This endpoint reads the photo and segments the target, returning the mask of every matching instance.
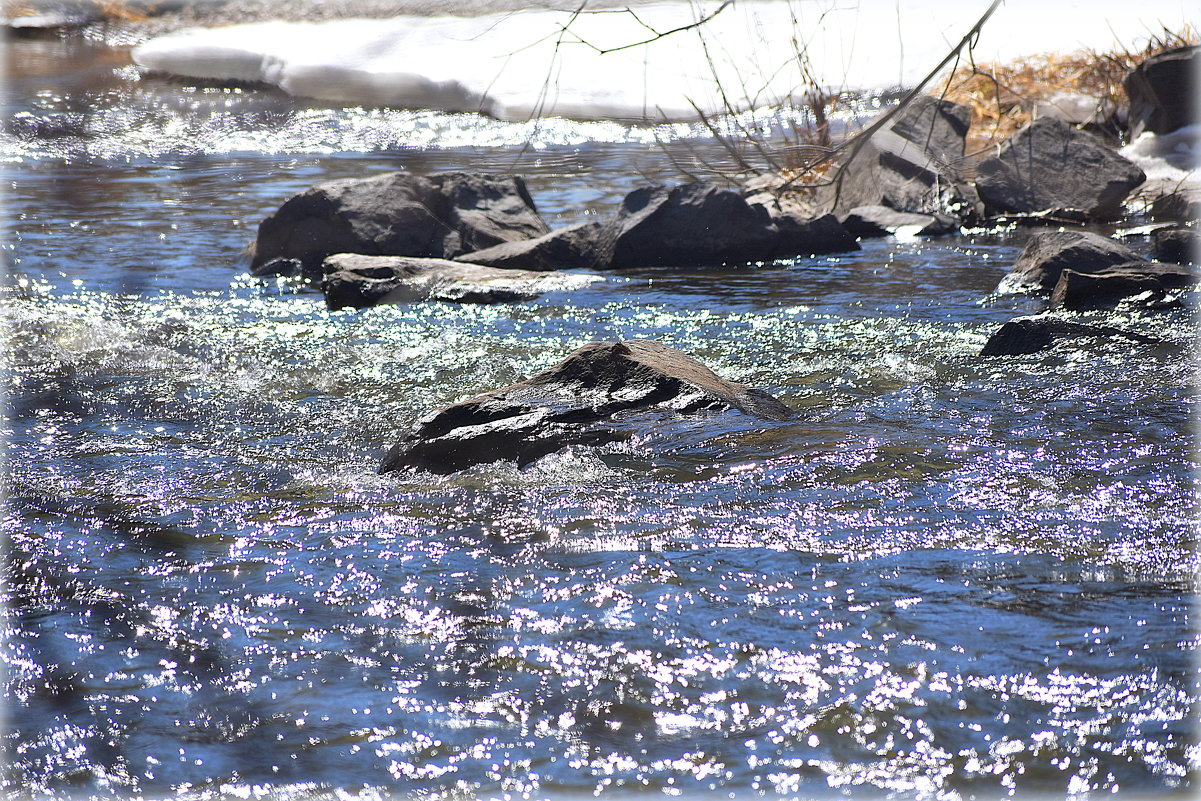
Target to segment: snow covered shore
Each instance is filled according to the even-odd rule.
[[[511,12],[472,17],[423,16],[296,22],[275,21],[184,30],[149,40],[134,50],[135,62],[149,70],[205,80],[254,82],[274,85],[293,95],[336,105],[391,106],[481,112],[507,121],[554,116],[585,120],[647,120],[696,119],[698,109],[708,114],[724,110],[727,103],[739,109],[767,106],[803,94],[808,87],[795,68],[798,45],[805,48],[818,81],[827,88],[868,90],[915,83],[957,42],[988,4],[983,0],[951,6],[931,0],[864,0],[858,3],[759,0],[729,4],[704,25],[644,44],[626,47],[696,21],[718,10],[719,3],[671,3],[580,14],[553,10]],[[1030,53],[1130,44],[1166,27],[1181,27],[1191,17],[1180,0],[1150,0],[1134,5],[1121,0],[1043,2],[1008,0],[988,23],[974,53],[977,61],[1013,59]]]

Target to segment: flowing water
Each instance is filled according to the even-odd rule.
[[[560,123],[523,154],[529,130],[463,115],[304,108],[273,94],[133,82],[119,52],[81,42],[16,42],[9,51],[5,253],[11,273],[2,310],[8,339],[4,787],[11,796],[362,797],[813,797],[986,798],[1188,794],[1196,767],[1197,641],[1190,610],[1195,554],[1193,295],[1177,310],[1095,317],[1160,337],[1168,344],[1094,343],[1021,357],[979,358],[980,345],[1006,319],[1042,308],[1040,299],[992,294],[1027,236],[1020,229],[931,240],[867,240],[861,252],[742,267],[630,270],[578,291],[513,305],[414,304],[329,313],[313,289],[248,276],[244,252],[259,220],[292,193],[320,181],[398,169],[520,171],[552,227],[601,216],[648,177],[672,178],[672,166],[651,132]],[[753,424],[727,416],[653,419],[633,442],[556,453],[523,470],[497,463],[449,476],[375,472],[383,450],[431,409],[543,370],[588,340],[654,338],[693,355],[722,375],[769,390],[801,413],[789,424]]]

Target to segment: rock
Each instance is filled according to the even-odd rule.
[[[874,133],[849,162],[844,162],[834,183],[820,191],[821,202],[826,209],[841,217],[854,208],[864,206],[886,206],[900,211],[923,213],[938,211],[965,218],[974,217],[979,198],[963,174],[966,135],[972,115],[968,107],[922,95],[917,97],[886,126]]]
[[[335,181],[319,185],[293,196],[259,225],[251,271],[275,259],[298,259],[307,277],[319,277],[323,258],[338,253],[449,258],[509,241],[534,238],[548,233],[521,178],[514,176],[492,176],[458,173],[418,176],[405,173],[391,173],[368,178]]]
[[[1172,228],[1160,229],[1152,232],[1152,241],[1154,257],[1160,261],[1181,264],[1198,264],[1201,253],[1201,237],[1194,228]]]
[[[750,206],[739,193],[703,181],[669,187],[659,186],[637,189],[626,196],[615,218],[605,225],[597,240],[597,266],[603,268],[692,265],[751,262],[769,258],[775,249],[779,233],[764,207]]]
[[[1052,290],[1062,271],[1068,268],[1083,273],[1094,273],[1119,264],[1142,261],[1134,251],[1119,242],[1090,232],[1080,231],[1043,231],[1032,235],[999,287],[999,291],[1022,291],[1030,289]]]
[[[1031,123],[1013,135],[1002,145],[998,156],[983,160],[976,169],[976,187],[988,213],[1027,213],[1048,210],[1077,209],[1098,220],[1114,219],[1121,215],[1123,202],[1129,193],[1144,182],[1146,177],[1141,169],[1115,152],[1091,134],[1080,131],[1058,120],[1045,118]]]
[[[553,231],[537,238],[507,242],[485,249],[456,256],[454,260],[506,269],[518,269],[540,271],[563,269],[584,269],[592,267],[595,261],[596,240],[602,227],[600,223],[582,223]]]
[[[1161,340],[1111,327],[1071,322],[1055,316],[1038,315],[1028,317],[1016,318],[1005,323],[988,340],[981,352],[981,356],[1027,355],[1051,347],[1057,342],[1088,338],[1100,338],[1104,339],[1121,338],[1145,344],[1162,344]]]
[[[501,269],[440,259],[392,256],[367,256],[359,254],[335,254],[324,259],[321,286],[329,309],[363,308],[382,304],[432,300],[466,303],[490,303],[528,300],[550,291],[576,289],[602,279],[597,276],[546,273]]]
[[[846,230],[854,236],[865,237],[880,237],[894,235],[901,231],[907,231],[916,236],[935,236],[956,232],[959,228],[959,222],[946,214],[920,214],[909,212],[902,212],[883,206],[861,206],[850,210],[841,220]]]
[[[1114,266],[1094,273],[1083,273],[1068,269],[1062,271],[1051,296],[1050,308],[1072,310],[1095,309],[1112,307],[1123,301],[1143,295],[1146,305],[1164,307],[1167,288],[1192,283],[1195,279],[1189,272],[1177,266],[1146,262],[1137,262]]]
[[[1183,188],[1177,191],[1161,195],[1152,202],[1149,213],[1152,218],[1158,220],[1167,220],[1186,223],[1201,219],[1201,189],[1189,188]]]
[[[811,206],[799,202],[793,197],[779,195],[768,188],[753,190],[745,196],[748,204],[753,208],[762,208],[770,218],[777,231],[777,239],[771,254],[773,258],[820,255],[830,253],[855,251],[861,249],[858,243],[833,214],[816,214]]]
[[[1145,60],[1129,73],[1123,82],[1130,104],[1128,116],[1128,132],[1132,140],[1145,131],[1161,134],[1167,134],[1193,122],[1197,117],[1197,70],[1201,69],[1200,48],[1196,46],[1187,46],[1163,52]]]
[[[654,408],[686,413],[735,410],[759,419],[781,421],[793,418],[793,412],[768,393],[722,379],[703,365],[679,351],[653,341],[594,342],[574,352],[562,363],[519,383],[474,397],[424,417],[415,430],[391,448],[379,469],[386,473],[409,465],[437,473],[451,473],[473,465],[509,459],[522,466],[570,445],[599,445],[628,438],[632,433],[613,418],[623,412]]]

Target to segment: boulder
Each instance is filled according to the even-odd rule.
[[[998,155],[980,162],[976,170],[976,188],[988,214],[1027,213],[1049,210],[1081,210],[1093,219],[1108,220],[1120,217],[1123,202],[1129,193],[1147,179],[1142,170],[1107,146],[1096,137],[1055,119],[1045,118],[1031,123],[1010,137],[1001,147]]]
[[[771,216],[778,231],[778,238],[772,256],[776,258],[817,255],[861,250],[858,242],[832,213],[809,218],[783,211]]]
[[[739,193],[705,182],[692,182],[671,187],[657,186],[637,189],[626,196],[616,216],[605,225],[597,237],[596,266],[603,268],[716,264],[765,260],[774,253],[779,233],[765,208],[749,205]]]
[[[1144,60],[1127,75],[1123,82],[1129,100],[1128,133],[1132,140],[1145,131],[1160,134],[1170,133],[1197,120],[1197,70],[1201,68],[1200,47],[1186,46],[1163,52]]]
[[[599,445],[628,438],[633,432],[622,425],[620,414],[652,408],[685,414],[703,411],[736,411],[762,420],[783,421],[795,416],[791,410],[766,392],[725,380],[681,352],[654,341],[619,342],[594,342],[579,349],[558,365],[512,386],[485,393],[431,414],[420,421],[415,430],[391,447],[379,470],[385,473],[409,466],[443,474],[494,461],[509,460],[523,466],[570,445]]]
[[[1161,340],[1111,327],[1092,325],[1068,321],[1052,315],[1039,315],[1012,319],[1005,323],[989,339],[979,355],[984,356],[1026,355],[1051,347],[1058,342],[1089,338],[1113,339],[1118,338],[1145,344],[1162,344]]]
[[[886,206],[900,211],[924,213],[939,211],[964,218],[976,216],[978,202],[977,194],[963,174],[966,136],[972,112],[966,107],[921,94],[897,114],[889,124],[874,133],[850,159],[839,165],[835,181],[819,193],[821,206],[841,217],[858,206]]]
[[[1164,308],[1167,289],[1195,283],[1195,276],[1185,268],[1175,265],[1150,262],[1137,262],[1119,265],[1092,273],[1083,273],[1068,269],[1063,270],[1051,294],[1050,305],[1053,309],[1061,308],[1071,310],[1107,308],[1142,295],[1145,304]]]
[[[328,308],[335,310],[345,308],[363,308],[382,304],[434,300],[465,303],[492,303],[528,300],[550,291],[576,289],[602,279],[596,275],[560,274],[501,269],[440,259],[352,254],[336,254],[325,259],[321,284]]]
[[[894,235],[901,231],[907,231],[916,236],[934,236],[957,232],[959,228],[959,222],[948,215],[939,213],[931,214],[922,214],[898,211],[885,206],[861,206],[850,210],[840,221],[850,234],[860,237],[881,237]]]
[[[563,269],[584,269],[592,267],[595,261],[596,240],[602,227],[599,222],[579,224],[556,230],[537,238],[506,242],[489,248],[456,256],[454,260],[506,269],[518,269],[540,271]]]
[[[1154,257],[1160,261],[1181,264],[1197,264],[1201,255],[1201,238],[1195,229],[1179,227],[1155,230],[1152,234],[1152,242]]]
[[[1063,270],[1070,269],[1083,273],[1094,273],[1119,264],[1143,261],[1134,251],[1115,240],[1087,231],[1041,231],[1031,236],[1009,272],[1001,282],[999,291],[1052,290]]]
[[[341,180],[318,185],[293,196],[260,224],[251,265],[252,272],[277,259],[297,259],[307,277],[320,277],[320,265],[327,255],[343,253],[449,258],[509,241],[535,238],[548,232],[521,178],[457,173],[421,176],[398,172],[361,179]]]

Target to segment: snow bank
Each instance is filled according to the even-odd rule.
[[[596,51],[637,43],[660,32],[685,26],[718,9],[718,3],[681,3],[636,7],[636,16],[623,10],[574,14],[556,11],[525,11],[474,18],[424,17],[296,23],[274,22],[188,30],[153,39],[134,49],[134,61],[147,69],[200,79],[256,82],[274,85],[293,95],[334,104],[482,112],[509,121],[556,115],[579,120],[634,120],[695,119],[697,107],[707,114],[722,111],[727,102],[739,109],[765,107],[791,97],[799,100],[807,88],[796,68],[797,48],[805,48],[819,81],[827,88],[875,89],[916,83],[963,35],[987,6],[986,0],[949,5],[937,0],[738,0],[702,26],[653,42],[602,54]],[[1036,52],[1110,47],[1120,30],[1128,44],[1167,25],[1178,27],[1189,17],[1179,0],[1146,0],[1134,5],[1122,0],[1007,0],[989,22],[975,50],[976,60],[1009,59]]]

